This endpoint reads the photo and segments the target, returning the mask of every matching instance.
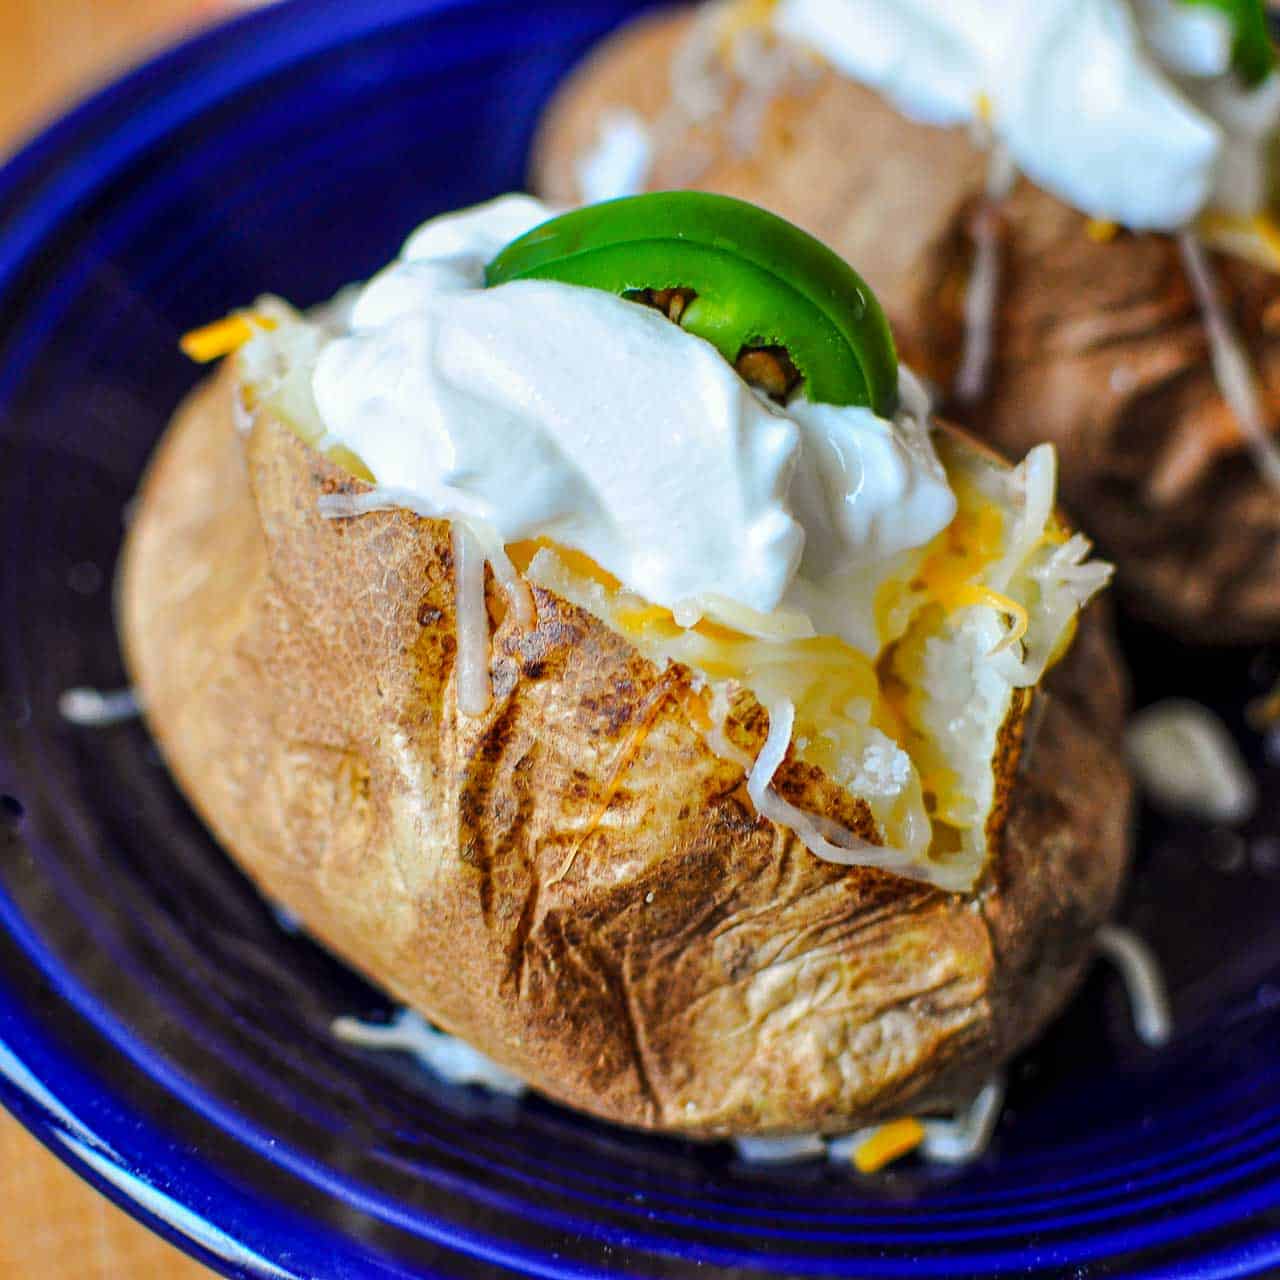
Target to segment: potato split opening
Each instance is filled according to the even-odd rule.
[[[927,546],[898,555],[894,571],[876,592],[873,607],[880,650],[869,656],[834,635],[817,634],[806,615],[791,609],[763,617],[720,600],[681,616],[636,594],[581,553],[543,540],[482,548],[510,598],[516,573],[591,613],[663,670],[676,663],[690,671],[710,747],[747,768],[761,749],[747,723],[760,707],[795,715],[788,755],[816,767],[870,811],[885,857],[879,864],[952,891],[973,890],[999,834],[1005,798],[1018,762],[1022,722],[1035,686],[1067,645],[1080,606],[1108,579],[1108,566],[1086,562],[1088,541],[1065,533],[1054,511],[1056,468],[1052,448],[1040,447],[1014,468],[940,431],[934,441],[959,505],[955,520]],[[259,404],[270,408],[305,441],[362,479],[371,479],[359,460],[323,432],[308,377],[326,328],[300,319],[258,330],[241,355],[242,376]],[[468,705],[481,706],[477,667],[486,655],[459,645],[468,673]],[[376,491],[351,497],[331,514],[351,515],[389,505]]]

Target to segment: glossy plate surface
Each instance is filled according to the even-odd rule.
[[[212,33],[131,75],[39,138],[0,178],[0,1098],[62,1158],[157,1229],[229,1276],[493,1276],[506,1267],[536,1276],[845,1275],[1027,1275],[1224,1277],[1280,1271],[1280,864],[1280,751],[1245,731],[1242,707],[1274,673],[1271,656],[1185,652],[1130,625],[1143,701],[1174,691],[1209,701],[1230,718],[1261,774],[1264,808],[1242,836],[1144,820],[1142,854],[1126,912],[1158,947],[1174,989],[1179,1041],[1161,1056],[1135,1042],[1116,977],[1099,969],[1073,1009],[1013,1072],[1010,1105],[989,1157],[964,1173],[907,1166],[872,1185],[817,1165],[763,1172],[738,1164],[729,1151],[626,1136],[536,1101],[517,1103],[439,1085],[404,1061],[347,1050],[326,1033],[335,1014],[379,1012],[381,998],[306,939],[287,933],[213,844],[173,787],[141,725],[78,731],[59,721],[57,697],[68,685],[119,686],[124,677],[112,626],[109,589],[128,499],[172,407],[197,374],[177,352],[177,334],[269,289],[305,305],[376,268],[423,217],[520,185],[533,121],[555,82],[590,43],[640,6],[620,0],[541,3],[295,0]]]

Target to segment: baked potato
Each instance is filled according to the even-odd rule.
[[[1111,914],[1125,867],[1131,793],[1120,744],[1126,688],[1101,605],[1050,615],[1055,589],[1043,566],[1078,563],[1081,546],[1048,509],[1020,554],[1041,567],[1036,587],[1014,573],[996,603],[915,582],[916,602],[871,670],[927,785],[933,844],[899,873],[870,864],[899,822],[816,741],[822,727],[804,690],[790,703],[765,691],[797,688],[758,657],[762,642],[781,671],[799,645],[821,650],[816,688],[829,701],[843,678],[818,639],[741,642],[716,625],[658,619],[582,556],[544,541],[510,553],[532,591],[532,615],[518,607],[507,573],[484,569],[483,604],[490,635],[487,706],[464,710],[465,576],[455,521],[379,503],[362,459],[305,424],[296,382],[261,380],[317,329],[281,308],[273,324],[197,389],[178,411],[144,477],[117,584],[121,637],[149,724],[178,783],[223,846],[268,895],[370,979],[553,1099],[619,1124],[700,1137],[843,1132],[887,1116],[954,1109],[1061,1009],[1091,959],[1094,932]],[[962,501],[939,548],[977,536],[964,514],[986,485],[1025,516],[1033,468],[1013,471],[956,432],[938,430],[938,452]],[[774,814],[804,816],[853,866],[817,857],[788,824],[763,815],[757,772],[767,751]],[[948,701],[959,736],[928,730],[929,685],[952,678],[979,715]],[[716,681],[715,663],[750,650],[758,685]],[[1004,680],[1015,650],[1055,670]],[[1029,610],[1021,637],[1007,633],[1002,609]],[[783,708],[810,737],[776,737]],[[650,403],[656,432],[663,422],[665,387]],[[947,663],[972,669],[969,685]]]
[[[626,112],[648,130],[648,189],[690,185],[756,201],[804,227],[859,265],[886,308],[904,358],[939,389],[942,412],[1013,455],[1047,439],[1059,449],[1063,500],[1117,566],[1119,582],[1132,608],[1194,641],[1264,641],[1280,633],[1280,467],[1253,458],[1218,382],[1201,306],[1173,235],[1130,233],[1087,217],[1023,177],[994,208],[985,199],[990,159],[967,130],[914,123],[873,90],[815,60],[787,79],[765,66],[759,84],[733,70],[735,29],[761,21],[768,5],[725,6],[718,43],[701,53],[721,87],[673,128],[673,93],[692,99],[706,70],[690,63],[712,5],[643,17],[596,50],[558,93],[541,125],[532,172],[533,188],[550,201],[570,204],[582,198],[583,162],[598,152],[603,128]],[[1280,310],[1276,286],[1280,239],[1266,222],[1201,224],[1208,241],[1232,252],[1213,255],[1219,296],[1249,359],[1266,423],[1280,419]],[[981,394],[968,399],[954,393],[963,360],[967,287],[974,267],[976,224],[984,219],[999,245],[999,284],[990,375]],[[630,183],[637,175],[634,158],[615,179]]]

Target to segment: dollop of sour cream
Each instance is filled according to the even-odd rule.
[[[1268,202],[1271,174],[1270,144],[1280,120],[1280,75],[1250,90],[1231,70],[1232,26],[1223,12],[1174,0],[822,0],[780,0],[773,19],[777,30],[815,49],[842,73],[877,90],[910,118],[938,125],[980,124],[1004,144],[1017,166],[1045,189],[1090,215],[1138,229],[1171,230],[1185,226],[1206,208],[1248,217]]]
[[[519,281],[485,289],[484,264],[507,242],[555,212],[527,196],[510,196],[429,222],[410,237],[400,257],[359,292],[341,333],[321,345],[312,376],[314,399],[330,444],[341,442],[359,456],[389,499],[423,514],[462,519],[509,543],[542,537],[587,554],[632,591],[685,617],[724,615],[728,604],[763,616],[816,596],[818,584],[864,570],[864,577],[896,569],[903,551],[923,546],[950,523],[957,505],[930,439],[927,403],[906,374],[900,411],[889,421],[864,408],[793,402],[782,408],[748,386],[712,346],[653,310],[604,292],[555,282]],[[865,649],[879,647],[861,619],[846,629]]]

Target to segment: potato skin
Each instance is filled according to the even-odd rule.
[[[1280,635],[1280,501],[1245,451],[1220,455],[1177,492],[1161,500],[1151,489],[1157,461],[1190,435],[1230,433],[1233,420],[1214,379],[1200,317],[1174,241],[1170,236],[1125,234],[1101,244],[1086,235],[1087,219],[1023,179],[1003,208],[1001,299],[991,391],[980,404],[942,404],[943,412],[1017,457],[1046,439],[1059,447],[1063,501],[1119,568],[1119,582],[1134,609],[1189,639],[1216,642],[1266,641]],[[961,353],[963,292],[973,250],[969,228],[983,190],[987,162],[964,133],[910,123],[876,94],[828,71],[812,85],[773,102],[752,155],[737,157],[716,120],[655,161],[652,187],[677,185],[690,148],[714,158],[693,184],[757,202],[806,228],[843,254],[871,283],[889,317],[905,361],[946,389],[952,385]],[[669,102],[669,63],[692,18],[686,10],[640,19],[599,48],[567,82],[543,120],[535,153],[533,188],[553,202],[577,202],[576,158],[595,141],[601,111],[626,106],[652,121]],[[1248,262],[1219,255],[1215,263],[1222,294],[1247,345],[1270,419],[1280,416],[1280,318],[1276,275]]]
[[[791,834],[754,815],[741,770],[711,754],[676,696],[663,701],[598,825],[611,771],[650,707],[658,670],[592,617],[539,588],[537,629],[523,635],[509,616],[494,628],[493,708],[482,718],[454,714],[454,601],[447,525],[399,511],[330,522],[315,509],[320,493],[359,486],[264,414],[243,438],[232,425],[230,365],[186,402],[153,459],[126,547],[117,599],[126,654],[154,732],[179,783],[221,842],[268,895],[294,910],[310,931],[372,979],[559,1101],[622,1124],[699,1136],[838,1131],[884,1116],[962,1101],[992,1068],[1036,1034],[1070,994],[1090,957],[1092,932],[1111,912],[1125,863],[1130,790],[1118,744],[1125,687],[1101,617],[1093,611],[1062,668],[1011,797],[1003,847],[978,895],[952,897],[874,870],[837,868],[813,858]],[[861,825],[858,808],[813,770],[789,760],[778,776],[783,794]],[[490,616],[502,614],[501,596],[489,581]]]

